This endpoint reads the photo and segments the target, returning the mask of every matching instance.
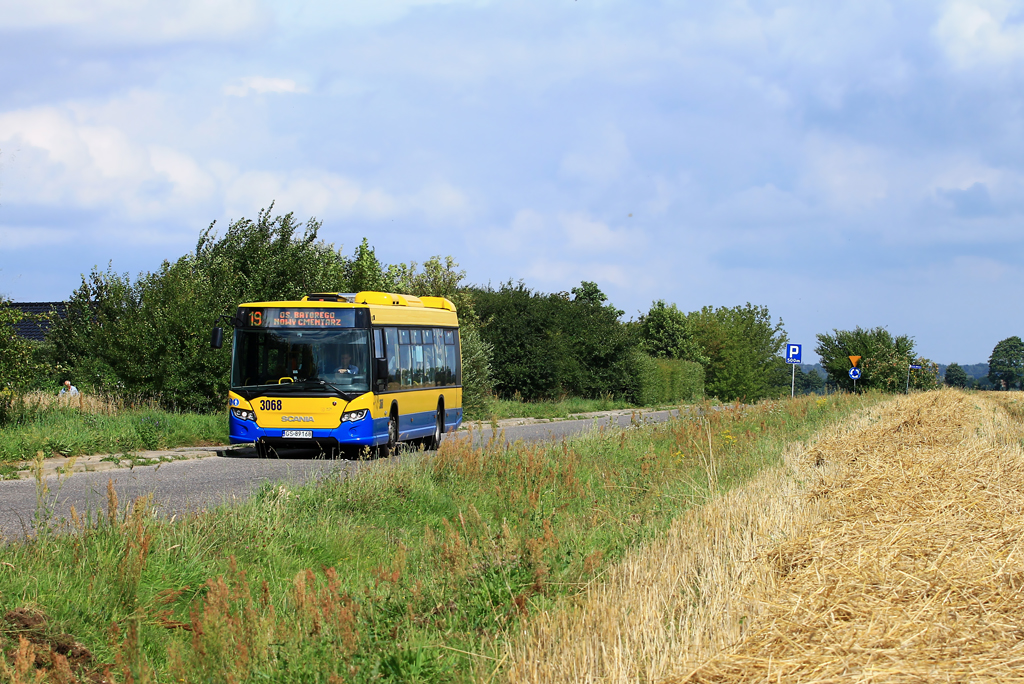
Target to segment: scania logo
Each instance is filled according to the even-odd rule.
[[[314,422],[314,418],[310,416],[282,416],[282,422]]]

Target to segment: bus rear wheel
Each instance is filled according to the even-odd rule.
[[[425,448],[428,450],[436,450],[439,446],[441,441],[441,437],[444,431],[444,414],[443,407],[439,405],[436,413],[434,431],[432,435],[425,440]]]

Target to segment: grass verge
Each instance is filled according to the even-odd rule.
[[[194,414],[168,412],[147,404],[102,397],[75,398],[71,401],[57,401],[45,395],[0,397],[4,410],[0,412],[0,464],[33,459],[40,451],[45,456],[71,456],[93,454],[127,454],[135,451],[222,444],[227,443],[227,421],[225,415]]]
[[[565,397],[555,400],[545,400],[528,402],[516,400],[492,399],[485,408],[475,412],[467,412],[466,416],[467,420],[499,420],[511,418],[538,418],[547,419],[566,418],[574,414],[611,410],[636,408],[635,406],[625,401],[608,396],[600,399],[589,399],[574,397]]]
[[[660,537],[678,515],[779,462],[784,446],[879,400],[876,396],[838,395],[715,410],[659,425],[596,432],[566,443],[504,445],[500,440],[476,450],[465,440],[447,440],[437,454],[373,465],[354,478],[330,478],[302,488],[267,483],[246,503],[170,521],[156,517],[147,497],[123,506],[110,488],[105,511],[74,512],[64,535],[44,528],[38,537],[0,548],[0,607],[9,628],[1,635],[10,670],[42,668],[56,682],[65,670],[81,677],[109,672],[123,681],[422,682],[488,680],[503,672],[507,644],[522,619],[583,591],[627,553]]]

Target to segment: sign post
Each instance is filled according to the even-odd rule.
[[[858,362],[862,357],[858,355],[856,356],[852,355],[847,357],[851,360],[852,367],[849,372],[849,376],[853,381],[853,391],[856,392],[856,380],[861,377],[861,371],[857,367]]]
[[[786,363],[791,364],[792,368],[791,393],[791,398],[795,396],[795,377],[796,365],[801,363],[802,345],[796,344],[787,344]]]

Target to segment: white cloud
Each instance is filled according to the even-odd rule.
[[[261,94],[270,93],[290,93],[299,94],[309,92],[306,88],[299,86],[294,80],[279,78],[257,77],[245,77],[232,84],[224,86],[223,90],[224,94],[229,96],[244,97],[251,93]]]
[[[233,39],[265,29],[270,17],[263,4],[257,0],[180,0],[173,2],[158,0],[16,0],[0,0],[0,29],[12,30],[37,29],[72,30],[77,39],[83,42],[104,42],[114,41],[130,44],[152,44],[188,40]]]
[[[69,242],[77,237],[76,232],[71,230],[39,227],[15,226],[6,226],[0,225],[0,243],[6,249],[15,250],[55,245]]]
[[[584,214],[576,213],[559,214],[559,221],[567,238],[569,248],[589,252],[615,252],[621,254],[634,252],[645,244],[645,235],[638,229],[625,229],[613,230],[606,223],[592,220]]]
[[[814,134],[809,137],[805,147],[804,175],[802,183],[806,191],[838,210],[848,212],[861,210],[869,208],[887,197],[890,183],[889,175],[894,169],[885,152],[870,145]]]
[[[490,0],[347,0],[341,3],[334,0],[308,0],[302,3],[292,2],[283,2],[275,3],[275,11],[282,22],[304,30],[321,30],[326,26],[348,25],[353,26],[370,26],[393,22],[402,18],[414,10],[433,6],[466,5],[477,7],[488,5]]]
[[[443,179],[422,183],[418,189],[399,194],[335,172],[313,168],[294,170],[246,170],[220,160],[200,157],[171,145],[155,144],[128,135],[118,127],[80,120],[81,115],[63,108],[42,107],[0,114],[0,186],[6,206],[42,205],[70,209],[101,210],[122,220],[152,222],[174,216],[188,224],[189,217],[250,216],[273,200],[280,209],[318,218],[359,218],[378,220],[400,216],[417,216],[426,221],[463,221],[472,214],[469,199],[461,189]]]
[[[497,253],[505,255],[517,255],[523,253],[535,253],[539,246],[546,243],[548,222],[544,215],[531,209],[519,209],[514,215],[507,228],[501,227],[483,230],[476,237],[487,243],[490,249]]]
[[[626,268],[622,264],[593,262],[586,262],[541,258],[529,262],[524,275],[529,279],[528,283],[532,288],[538,285],[543,289],[568,291],[583,280],[623,287],[630,283],[630,278]]]
[[[1024,56],[1024,23],[1012,20],[1021,12],[1021,3],[1004,0],[953,0],[946,4],[932,31],[953,64],[962,69],[990,65],[1002,65],[1018,61]]]
[[[329,214],[347,216],[358,214],[379,218],[396,215],[399,209],[399,203],[397,199],[378,189],[364,189],[356,182],[338,175],[316,171],[307,171],[291,174],[263,171],[245,172],[234,179],[226,186],[225,197],[227,213],[232,216],[250,215],[274,199],[278,207],[304,215],[323,217]]]

